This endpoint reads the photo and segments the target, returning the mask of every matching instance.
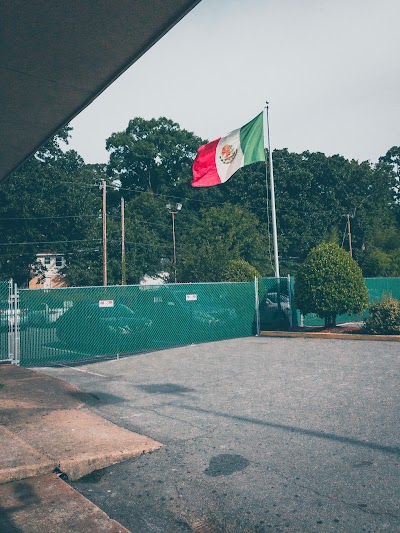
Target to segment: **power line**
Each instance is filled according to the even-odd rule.
[[[63,239],[65,240],[51,241],[43,241],[21,242],[0,243],[0,246],[29,245],[55,244],[65,243],[80,242],[101,242],[101,239],[89,239],[73,240]]]
[[[0,217],[0,222],[2,221],[6,221],[11,220],[9,221],[24,220],[48,220],[57,219],[80,218],[99,218],[99,214],[93,215],[88,215],[70,215],[56,216],[58,215],[50,216],[27,217]]]
[[[8,221],[51,220],[59,220],[70,219],[87,218],[100,219],[101,216],[98,212],[97,214],[77,215],[61,215],[29,217],[0,217],[0,223]],[[131,218],[130,220],[141,224],[145,224],[162,227],[164,223],[154,223],[146,219]],[[280,209],[277,213],[310,213],[310,210],[298,209]],[[242,208],[263,211],[267,211],[267,208],[259,207],[261,208],[254,208],[244,205],[232,204]],[[320,210],[316,211],[312,210],[311,214],[331,213],[333,210]],[[116,214],[107,214],[107,217],[116,220],[120,220],[120,215]],[[336,215],[339,217],[345,216],[345,213],[341,214],[340,213]],[[222,203],[218,205],[227,205]]]

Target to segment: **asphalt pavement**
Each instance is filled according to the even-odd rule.
[[[166,350],[77,367],[59,367],[39,370],[73,383],[88,395],[89,409],[114,423],[163,443],[162,449],[92,473],[70,484],[131,532],[256,532],[273,531],[400,532],[400,475],[399,344],[395,342],[357,342],[345,340],[259,337],[238,339]]]

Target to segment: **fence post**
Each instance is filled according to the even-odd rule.
[[[259,301],[258,280],[257,276],[254,277],[255,298],[255,302],[256,320],[256,335],[257,337],[260,333],[260,318]]]
[[[20,363],[20,319],[19,298],[19,294],[17,285],[15,282],[14,287],[14,364],[19,365]]]
[[[12,364],[20,365],[20,322],[19,301],[19,297],[17,284],[10,278],[9,283],[8,315],[8,354]]]
[[[289,273],[287,276],[288,289],[289,311],[289,319],[290,329],[294,328],[293,327],[293,311],[292,307],[293,301],[292,297],[291,278]]]

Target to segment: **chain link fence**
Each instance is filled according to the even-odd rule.
[[[207,283],[201,284],[174,284],[150,286],[129,286],[20,290],[20,308],[25,310],[21,316],[20,365],[31,366],[47,365],[56,362],[69,362],[102,357],[117,357],[122,354],[132,353],[194,343],[199,343],[253,335],[257,332],[255,283]]]
[[[114,358],[123,355],[195,343],[200,343],[254,335],[263,330],[287,330],[300,324],[301,318],[294,301],[294,280],[287,278],[263,278],[247,283],[212,283],[98,287],[22,290],[15,294],[15,311],[10,306],[9,283],[0,281],[1,322],[0,341],[0,360],[10,359],[25,366],[38,366],[59,363],[68,363],[106,357]],[[366,280],[371,303],[382,300],[386,293],[400,299],[400,278],[370,278]],[[303,317],[303,326],[323,325],[323,320],[312,314]],[[338,316],[337,323],[361,321],[367,316],[367,312],[357,316]],[[17,317],[15,328],[12,317]]]

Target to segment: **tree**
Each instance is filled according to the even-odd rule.
[[[230,204],[206,209],[201,209],[199,213],[193,213],[192,217],[183,234],[178,237],[177,232],[178,254],[178,281],[183,282],[220,282],[223,278],[223,273],[229,261],[242,259],[254,265],[256,268],[265,261],[267,254],[266,244],[263,238],[263,230],[256,216],[241,208]],[[181,231],[181,224],[177,225],[177,230]]]
[[[394,146],[390,149],[389,149],[385,155],[379,158],[379,164],[388,169],[392,174],[394,176],[395,182],[393,189],[398,196],[400,192],[400,146]]]
[[[164,264],[172,247],[170,232],[170,216],[165,207],[167,200],[149,192],[138,194],[127,203],[125,214],[126,258],[126,275],[128,284],[138,283],[144,274],[155,276],[161,271],[168,271]],[[120,262],[118,258],[118,272],[120,272]]]
[[[70,128],[63,128],[54,138],[49,141],[4,182],[0,186],[0,229],[1,233],[0,268],[0,275],[3,280],[11,277],[20,285],[24,285],[34,273],[30,265],[35,265],[37,253],[50,252],[65,255],[68,261],[78,250],[98,245],[98,242],[88,242],[87,233],[101,206],[101,198],[95,185],[95,177],[90,167],[86,166],[80,156],[74,151],[63,152],[59,146],[62,141],[67,141]]]
[[[123,188],[128,188],[160,194],[167,193],[183,179],[191,174],[191,166],[197,150],[203,141],[192,133],[180,128],[178,124],[164,117],[148,120],[137,117],[130,121],[125,131],[113,133],[106,143],[106,147],[110,154],[108,169],[109,175],[120,179]]]
[[[315,313],[325,320],[325,327],[336,326],[336,316],[340,314],[357,314],[368,306],[368,293],[360,268],[347,252],[334,243],[323,243],[311,251],[297,273],[295,280],[295,301],[302,314]]]
[[[359,256],[360,264],[365,277],[396,277],[400,275],[400,264],[399,260],[400,254],[400,229],[393,225],[386,226],[377,221],[375,230],[372,235],[370,240],[365,249]]]

